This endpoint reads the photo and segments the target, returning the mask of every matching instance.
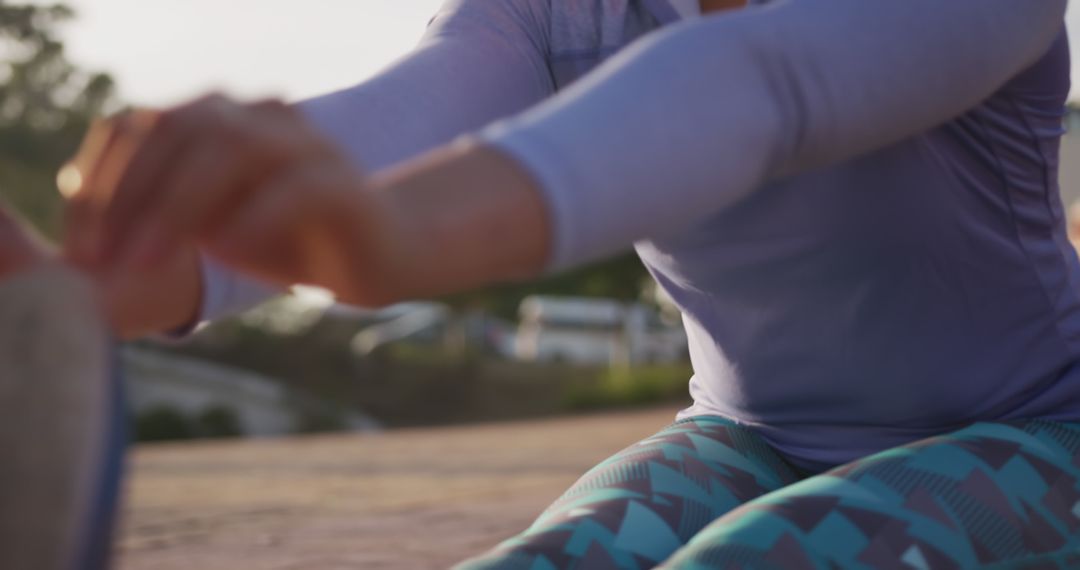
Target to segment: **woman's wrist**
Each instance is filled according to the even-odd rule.
[[[523,279],[538,275],[545,266],[550,241],[547,214],[539,189],[519,164],[496,150],[471,140],[461,140],[388,171],[372,180],[371,197],[381,205],[377,208],[385,234],[380,240],[384,247],[374,268],[380,275],[356,275],[357,281],[377,290],[377,296],[383,303],[446,294],[493,283]]]
[[[97,286],[102,304],[115,334],[122,338],[131,339],[146,335],[171,335],[180,336],[193,329],[199,318],[203,293],[202,272],[198,251],[191,247],[180,252],[152,272],[117,271],[113,272],[91,272],[90,276]]]

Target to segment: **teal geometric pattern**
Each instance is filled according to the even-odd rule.
[[[457,566],[456,570],[536,570],[614,568],[639,570],[655,567],[713,521],[741,504],[798,481],[801,475],[749,429],[720,418],[706,417],[677,422],[655,435],[625,449],[589,471],[541,515],[528,530],[496,547],[492,552]]]
[[[662,566],[667,569],[690,570],[732,569],[781,570],[901,568],[911,570],[986,568],[1015,569],[1080,569],[1080,425],[1045,421],[1008,423],[984,423],[880,453],[808,479],[748,503],[712,523]]]
[[[991,569],[1080,569],[1080,424],[1036,420],[1010,423],[982,423],[874,455],[814,476],[798,471],[748,429],[719,418],[701,417],[679,422],[613,456],[587,473],[527,530],[484,555],[459,565],[457,570],[552,570],[665,568],[678,570]]]

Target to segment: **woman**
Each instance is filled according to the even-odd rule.
[[[114,326],[127,333],[180,328],[260,299],[268,284],[311,283],[327,286],[348,302],[374,305],[556,271],[635,245],[645,264],[683,310],[696,374],[689,384],[695,403],[671,426],[595,467],[523,533],[461,568],[832,568],[1075,567],[1080,561],[1080,265],[1068,244],[1056,184],[1057,148],[1070,67],[1063,22],[1066,0],[781,0],[771,3],[566,0],[450,0],[415,51],[363,85],[291,108],[276,102],[242,105],[214,96],[171,111],[134,113],[96,128],[61,182],[73,196],[65,251],[73,261],[140,292],[155,278],[174,308],[147,310],[136,295],[111,295]]]

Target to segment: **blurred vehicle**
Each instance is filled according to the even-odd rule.
[[[431,346],[440,345],[462,351],[468,349],[484,354],[512,357],[514,328],[512,324],[480,311],[457,314],[444,304],[436,302],[410,302],[396,305],[368,315],[377,321],[357,333],[351,341],[351,348],[356,355],[365,356],[385,346],[400,342]]]
[[[522,301],[519,311],[520,318],[515,347],[515,355],[518,359],[545,362],[564,362],[576,364],[629,364],[677,361],[686,358],[687,344],[685,333],[680,325],[664,320],[656,309],[641,303],[624,304],[614,300],[570,297],[530,296]]]
[[[397,342],[408,340],[425,344],[434,344],[441,341],[445,334],[445,330],[452,315],[448,307],[439,303],[431,302],[412,302],[395,305],[384,310],[376,315],[381,317],[380,321],[363,329],[352,339],[352,350],[359,355],[368,355],[380,347]]]

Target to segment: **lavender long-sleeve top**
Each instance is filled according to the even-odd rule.
[[[380,169],[462,135],[478,137],[517,160],[536,179],[548,207],[554,235],[552,271],[635,246],[647,266],[684,312],[695,374],[690,383],[694,404],[681,415],[721,415],[750,426],[799,464],[820,468],[977,421],[1035,417],[1080,421],[1080,263],[1067,241],[1056,173],[1069,66],[1063,0],[779,0],[724,14],[695,15],[694,2],[657,0],[450,0],[436,16],[417,51],[355,88],[302,103],[308,117],[368,171]],[[205,314],[208,318],[261,297],[264,288],[208,262]]]

